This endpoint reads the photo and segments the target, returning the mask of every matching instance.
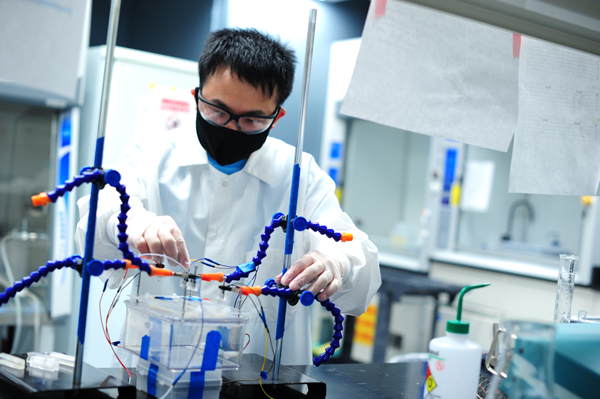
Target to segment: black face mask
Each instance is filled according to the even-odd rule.
[[[223,166],[232,164],[249,157],[255,151],[261,148],[268,136],[270,129],[259,134],[249,135],[242,132],[210,124],[197,112],[197,116],[196,125],[197,135],[202,146],[207,152],[219,165]]]

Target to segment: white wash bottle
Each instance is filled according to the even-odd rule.
[[[491,284],[481,284],[464,287],[459,294],[456,320],[448,320],[445,337],[436,338],[431,340],[429,346],[429,355],[426,380],[423,396],[424,399],[465,399],[476,398],[479,380],[482,354],[482,349],[480,345],[468,339],[469,323],[461,321],[463,295],[473,289],[484,287]]]

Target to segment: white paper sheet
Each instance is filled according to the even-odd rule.
[[[524,37],[522,41],[519,80],[519,119],[512,153],[509,187],[509,192],[566,195],[596,195],[600,178],[600,132],[597,124],[600,113],[600,58],[584,53],[534,39]]]
[[[466,211],[481,212],[483,213],[488,211],[490,201],[494,177],[495,163],[492,161],[477,161],[473,160],[467,162],[464,175],[464,182],[461,197],[461,209]]]
[[[388,1],[384,17],[374,17],[375,2],[372,2],[363,33],[361,47],[351,83],[341,110],[346,115],[418,133],[451,139],[495,150],[507,151],[517,123],[518,79],[518,59],[513,57],[513,34],[458,17],[399,1]]]

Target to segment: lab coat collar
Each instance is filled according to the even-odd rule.
[[[270,185],[272,178],[272,171],[274,155],[274,149],[273,142],[274,138],[268,137],[266,141],[261,148],[251,154],[246,164],[242,170],[259,179]]]
[[[207,154],[203,147],[201,145],[197,137],[195,129],[191,128],[187,129],[175,129],[170,132],[171,136],[171,144],[173,151],[174,159],[179,162],[179,166],[204,165],[209,165]]]
[[[177,129],[172,131],[172,139],[171,144],[173,148],[174,159],[178,160],[180,166],[203,165],[209,166],[206,150],[201,145],[194,129],[187,129],[184,131],[177,131],[183,129]],[[268,137],[266,141],[262,147],[251,154],[246,164],[240,172],[245,172],[269,184],[271,183],[274,154],[275,149],[273,143],[274,138]]]

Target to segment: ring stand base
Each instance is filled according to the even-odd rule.
[[[294,369],[281,365],[279,379],[273,380],[270,373],[266,380],[262,380],[262,386],[267,393],[273,397],[300,398],[325,398],[326,392],[326,384],[308,376]],[[243,354],[241,368],[238,370],[233,370],[223,371],[223,383],[221,391],[222,397],[233,399],[255,397],[263,397],[263,393],[258,380],[264,359],[262,356],[254,354]],[[271,361],[267,359],[265,365],[265,371],[268,371],[271,366]]]

